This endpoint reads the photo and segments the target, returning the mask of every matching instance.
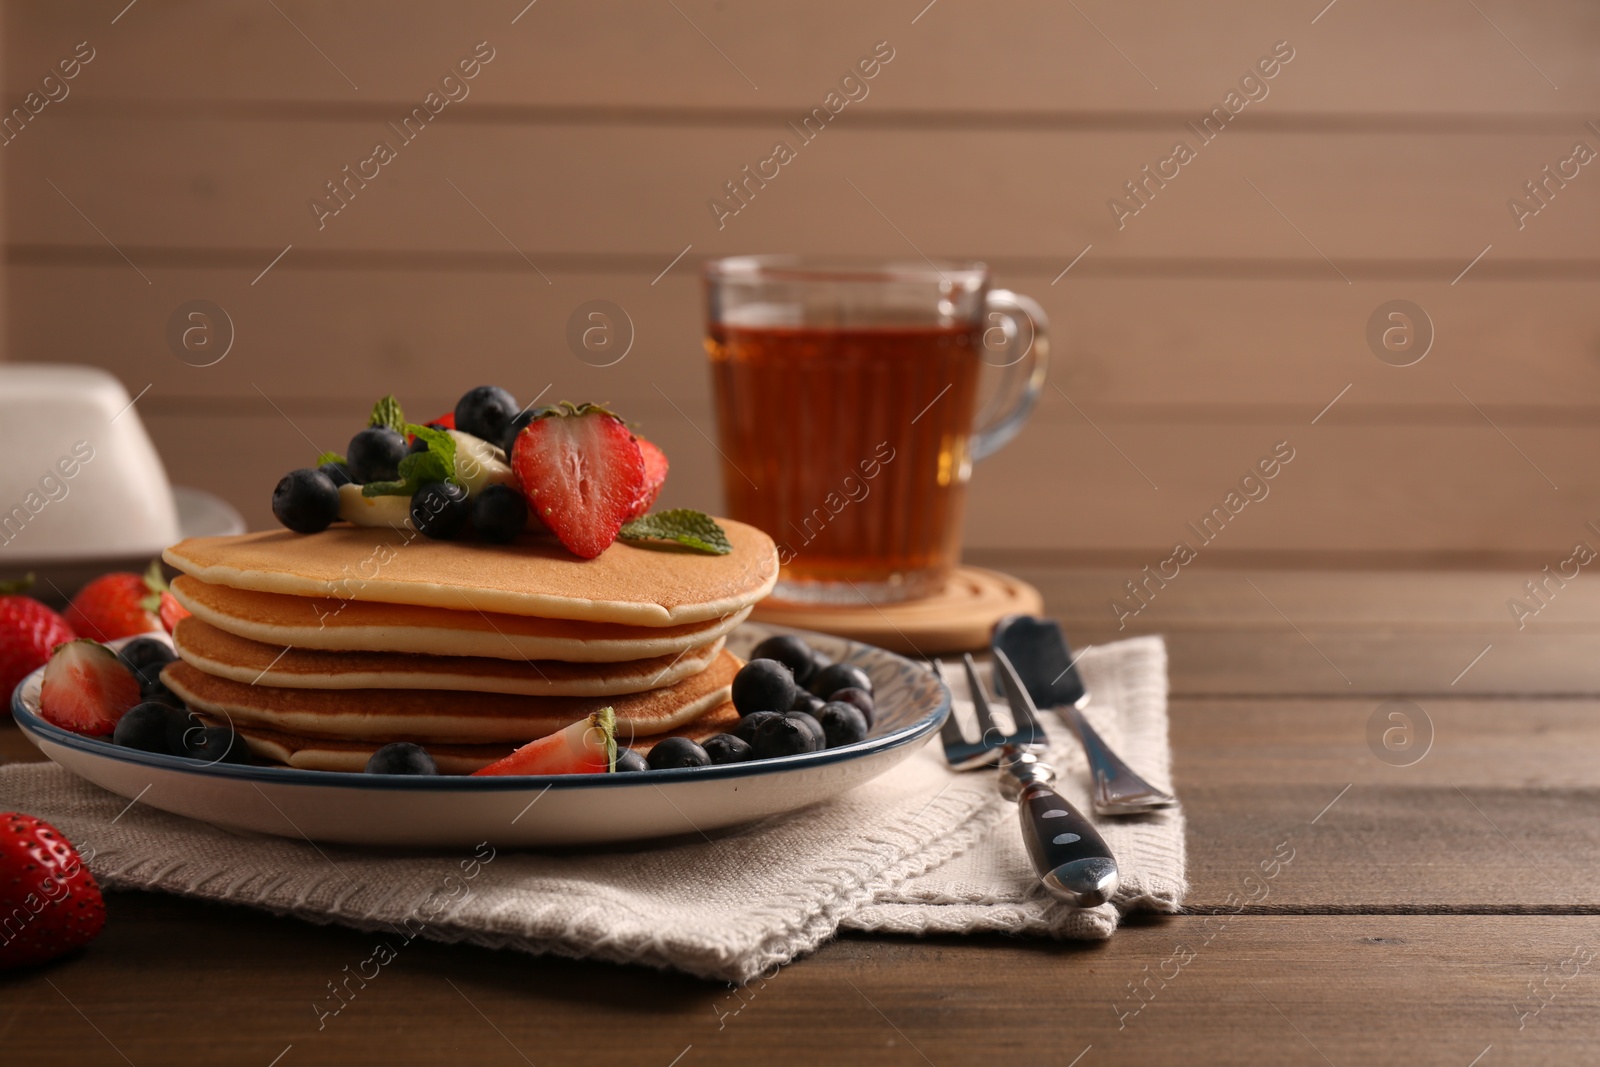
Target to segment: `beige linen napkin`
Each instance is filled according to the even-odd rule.
[[[950,773],[935,740],[889,774],[822,805],[719,835],[600,850],[534,853],[497,851],[492,841],[469,854],[397,854],[230,833],[109,794],[50,764],[0,767],[0,809],[30,812],[54,824],[79,846],[104,886],[169,892],[369,930],[394,953],[415,937],[678,969],[698,976],[743,982],[814,948],[840,928],[900,933],[997,931],[1068,938],[1104,938],[1115,929],[1119,912],[1112,905],[1076,913],[1042,895],[1021,847],[1014,806],[998,797],[994,772]],[[1086,651],[1078,665],[1095,697],[1090,716],[1110,744],[1158,786],[1170,786],[1164,647],[1159,638],[1141,638]],[[1123,870],[1117,905],[1124,910],[1176,911],[1184,892],[1184,825],[1180,810],[1100,825]],[[1051,721],[1060,789],[1086,809],[1086,767],[1066,731]]]

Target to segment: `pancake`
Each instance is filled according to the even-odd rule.
[[[552,697],[447,691],[360,689],[346,690],[300,689],[254,685],[212,676],[179,659],[162,670],[162,679],[189,707],[240,726],[259,727],[291,734],[350,740],[401,738],[448,744],[523,743],[545,736],[608,705],[615,709],[618,733],[625,737],[663,733],[688,722],[724,701],[741,660],[723,650],[707,669],[673,685],[638,693],[607,697]]]
[[[176,599],[196,617],[224,631],[280,648],[368,651],[508,659],[606,663],[677,655],[686,649],[702,646],[729,632],[749,615],[748,606],[718,619],[663,627],[643,627],[327,598],[301,597],[214,585],[180,574],[170,585]]]
[[[573,620],[658,627],[718,619],[751,605],[771,591],[778,574],[777,551],[770,537],[753,527],[722,519],[733,551],[722,557],[668,544],[635,545],[617,541],[592,561],[578,558],[547,536],[524,536],[511,545],[432,540],[407,530],[339,525],[306,536],[286,530],[184,540],[164,551],[165,562],[208,583],[265,592]]]
[[[555,661],[529,661],[375,652],[334,652],[281,647],[243,639],[193,617],[181,619],[172,636],[181,659],[210,675],[252,685],[312,689],[421,689],[550,696],[608,696],[640,692],[674,684],[706,669],[723,649],[723,639],[673,655],[619,663],[578,664]]]
[[[362,772],[371,755],[387,741],[341,741],[313,738],[241,725],[237,730],[257,758],[300,769],[327,771]],[[429,744],[428,751],[443,774],[469,774],[511,753],[517,746],[511,744],[453,745]],[[637,738],[629,746],[622,736],[617,742],[645,755],[658,742],[672,736],[686,736],[701,743],[715,734],[730,731],[740,718],[731,703],[724,702],[692,722],[667,733]],[[412,740],[407,737],[388,740]]]

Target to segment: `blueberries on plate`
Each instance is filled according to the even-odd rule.
[[[221,763],[248,764],[252,762],[247,744],[230,726],[217,725],[188,730],[184,732],[185,748],[180,754],[211,763]]]
[[[790,711],[786,717],[799,721],[811,732],[816,742],[816,749],[820,750],[827,747],[826,733],[817,717],[808,712],[796,711]]]
[[[119,746],[163,754],[170,754],[167,736],[169,719],[174,715],[174,709],[164,703],[146,702],[137,705],[127,711],[118,721],[112,736],[113,743]]]
[[[817,751],[822,748],[822,741],[819,737],[820,727],[803,721],[799,712],[763,719],[751,732],[750,743],[755,759],[768,759]]]
[[[721,733],[707,739],[702,746],[714,765],[720,765],[747,761],[754,758],[752,747],[747,741],[733,734]]]
[[[814,715],[825,702],[822,698],[804,690],[798,690],[795,698],[789,710],[805,712]]]
[[[346,484],[356,484],[355,480],[346,464],[334,461],[321,464],[317,469],[331,480],[336,488]]]
[[[478,537],[486,542],[500,544],[511,542],[526,526],[528,513],[526,500],[521,492],[509,485],[497,484],[485,488],[472,503],[471,518],[473,527]]]
[[[361,430],[349,441],[346,466],[356,482],[365,483],[397,480],[399,462],[409,453],[405,436],[388,427],[376,426]]]
[[[867,718],[855,704],[839,701],[833,701],[824,705],[818,713],[817,718],[825,734],[826,747],[833,748],[861,741],[867,736],[868,724]]]
[[[365,767],[365,774],[436,775],[440,773],[434,760],[422,746],[408,742],[393,742],[378,748],[369,759]]]
[[[338,488],[330,477],[318,469],[302,468],[290,472],[281,479],[273,491],[272,511],[281,524],[294,532],[310,534],[322,531],[338,517],[340,500]]]
[[[653,745],[646,759],[650,768],[654,770],[687,767],[699,767],[711,765],[712,759],[704,748],[693,740],[683,737],[669,737]]]
[[[471,514],[471,506],[465,488],[450,482],[434,482],[423,486],[412,496],[410,514],[412,523],[417,530],[432,539],[449,540],[456,538],[464,529]]]
[[[630,748],[623,747],[618,749],[613,772],[638,772],[650,770],[649,764],[643,755]]]
[[[805,686],[818,668],[810,646],[802,639],[793,635],[775,635],[760,642],[751,653],[750,660],[765,659],[775,660],[788,667],[797,685]]]
[[[168,720],[166,736],[168,752],[175,755],[187,755],[191,738],[198,739],[206,724],[199,716],[192,712],[179,708],[174,708]]]
[[[842,702],[855,705],[862,713],[870,727],[875,715],[875,702],[871,694],[865,690],[853,687],[848,687],[829,694],[827,702]]]
[[[456,428],[461,432],[475,436],[492,443],[502,442],[512,421],[518,414],[519,404],[509,392],[496,386],[484,385],[470,390],[459,399],[454,410]]]
[[[754,731],[764,723],[773,719],[780,718],[785,713],[778,711],[757,711],[743,716],[732,732],[737,737],[749,743],[753,744]]]
[[[142,695],[155,685],[159,684],[160,672],[165,665],[177,658],[172,646],[160,640],[150,637],[140,637],[130,642],[117,652],[117,656],[139,681]]]
[[[788,667],[776,660],[756,658],[746,663],[736,675],[731,688],[732,702],[741,715],[763,710],[786,710],[793,705],[797,688],[792,674]]]
[[[846,688],[857,688],[863,690],[869,694],[873,693],[873,685],[869,676],[858,667],[848,664],[836,663],[823,668],[810,682],[808,687],[811,692],[826,699],[834,693]]]

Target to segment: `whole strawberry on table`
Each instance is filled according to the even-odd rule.
[[[566,402],[524,410],[505,389],[487,384],[467,391],[450,413],[424,424],[407,423],[398,400],[389,395],[376,403],[366,425],[351,438],[345,454],[322,453],[316,466],[290,471],[273,491],[273,513],[287,529],[316,534],[338,520],[366,526],[408,527],[434,539],[450,540],[470,536],[491,543],[508,543],[525,533],[549,532],[574,555],[592,560],[616,541],[671,541],[702,551],[724,555],[731,550],[723,530],[708,516],[685,508],[650,514],[670,467],[663,450],[631,430],[621,417],[599,404]]]
[[[101,931],[107,915],[98,885],[72,843],[52,826],[30,815],[9,811],[0,815],[0,914],[6,917],[0,932],[0,969],[23,967],[45,962],[90,943]]]

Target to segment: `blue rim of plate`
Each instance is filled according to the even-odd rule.
[[[11,696],[11,712],[21,731],[79,751],[124,763],[200,775],[248,781],[363,789],[417,788],[428,791],[507,791],[534,788],[582,789],[762,776],[788,770],[824,766],[887,751],[920,741],[941,727],[951,710],[951,693],[943,681],[906,658],[878,647],[847,640],[840,663],[866,652],[887,656],[936,685],[939,705],[915,721],[883,735],[849,745],[816,752],[723,765],[600,774],[474,776],[470,775],[414,776],[209,763],[194,759],[115,746],[111,741],[74,733],[43,720],[24,705],[22,693],[36,677],[42,677],[43,667],[21,680]],[[776,625],[759,624],[772,632],[839,638]]]

